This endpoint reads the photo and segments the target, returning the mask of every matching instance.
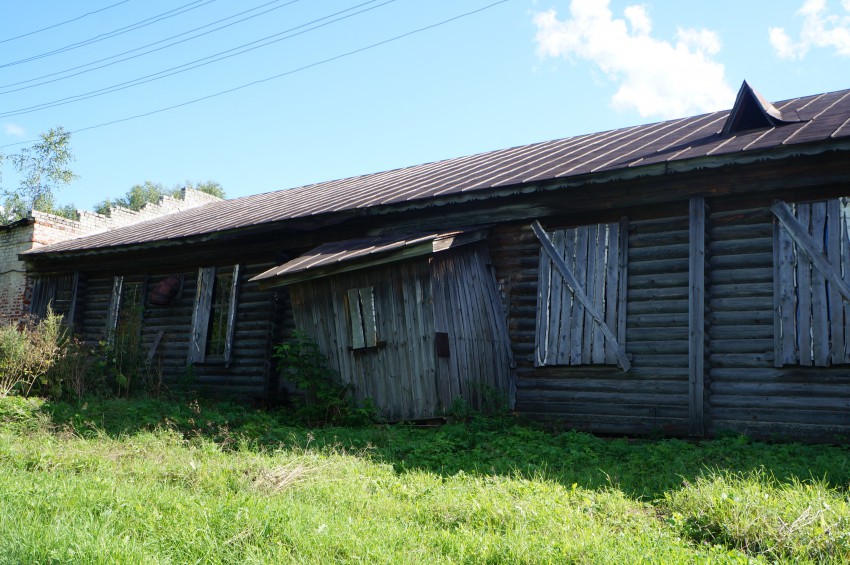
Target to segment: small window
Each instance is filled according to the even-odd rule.
[[[30,307],[30,311],[36,318],[43,318],[46,314],[49,306],[55,314],[63,315],[69,326],[72,321],[76,299],[77,279],[77,273],[70,274],[52,275],[34,278],[32,286]]]
[[[225,352],[227,340],[228,318],[232,295],[233,277],[233,272],[222,272],[215,275],[210,313],[209,327],[207,337],[207,357],[223,357]]]
[[[372,286],[347,290],[347,296],[348,308],[352,339],[351,344],[351,349],[360,349],[378,346],[377,323],[377,316],[375,307],[374,290]]]
[[[195,305],[193,311],[190,345],[187,359],[189,363],[220,362],[227,364],[231,361],[235,326],[237,294],[240,268],[237,264],[232,269],[224,268],[201,268],[198,275]]]

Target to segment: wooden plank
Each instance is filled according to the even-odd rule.
[[[844,362],[844,331],[843,302],[840,295],[833,285],[829,283],[828,291],[830,334],[830,353],[829,364],[840,364]],[[827,201],[827,255],[831,263],[840,271],[842,262],[841,249],[842,220],[840,199],[834,198]]]
[[[585,306],[574,293],[573,313],[571,323],[570,365],[579,365],[586,361],[582,359],[585,318]],[[588,229],[585,225],[577,229],[576,239],[575,270],[574,269],[576,284],[580,289],[584,287],[586,280],[588,249]]]
[[[619,290],[619,223],[608,224],[608,241],[606,261],[605,302],[605,322],[611,329],[618,328],[618,320],[617,315],[618,301],[617,294]],[[604,349],[604,362],[608,364],[616,364],[616,356],[612,344],[605,340]]]
[[[829,362],[829,317],[825,277],[817,269],[813,269],[811,275],[812,311],[812,355],[815,366],[827,366]],[[810,231],[816,251],[823,255],[825,251],[824,245],[826,226],[826,202],[818,202],[811,204],[811,224]]]
[[[360,298],[360,294],[358,288],[352,288],[347,291],[347,302],[351,325],[351,345],[353,349],[360,349],[366,346],[363,322],[361,311]]]
[[[795,278],[798,303],[796,321],[797,325],[798,365],[812,365],[811,320],[811,295],[812,264],[809,258],[797,245],[797,258]],[[796,213],[798,224],[808,240],[811,211],[809,204],[796,204]]]
[[[782,356],[774,360],[777,367],[787,364],[794,365],[798,363],[799,357],[799,350],[797,336],[797,306],[798,298],[795,280],[796,262],[797,258],[793,241],[787,231],[783,229],[778,218],[775,218],[775,224],[778,236],[778,273],[779,299],[778,304],[781,311],[781,335],[777,331],[774,338],[781,341]]]
[[[198,272],[196,295],[193,310],[187,359],[187,363],[203,363],[205,359],[206,345],[213,288],[215,279],[215,267],[201,267]]]
[[[773,223],[773,238],[775,243],[773,247],[773,273],[774,271],[773,300],[774,328],[773,348],[774,350],[774,366],[781,367],[784,361],[783,344],[783,335],[788,329],[783,327],[782,312],[783,308],[781,279],[783,275],[783,269],[781,264],[780,241],[780,236],[783,231],[780,226],[778,220],[774,218]],[[716,302],[716,299],[711,302]]]
[[[149,364],[151,363],[156,353],[157,349],[164,334],[164,330],[159,330],[156,335],[146,357],[146,363]]]
[[[549,325],[550,307],[551,262],[547,254],[541,250],[540,254],[539,269],[539,275],[537,297],[537,309],[535,343],[535,366],[545,366],[547,354]]]
[[[240,263],[233,266],[233,272],[230,293],[230,301],[228,305],[228,309],[225,341],[224,354],[225,365],[229,367],[232,357],[234,335],[236,320],[236,315],[239,301],[238,298],[240,271]]]
[[[570,347],[572,336],[572,326],[571,322],[574,310],[574,301],[572,292],[567,285],[561,284],[562,293],[561,302],[562,308],[561,329],[559,335],[557,350],[556,364],[561,365],[570,365]],[[574,228],[565,230],[565,237],[563,258],[567,265],[574,268],[577,230]]]
[[[562,281],[557,277],[550,280],[549,293],[549,316],[547,336],[547,343],[544,361],[545,365],[557,364],[558,356],[558,346],[562,329],[562,325],[569,325],[569,318],[562,317],[562,301],[564,297],[564,286]],[[563,256],[565,245],[565,239],[566,235],[565,230],[555,230],[552,235],[553,244],[556,250]]]
[[[575,297],[584,307],[590,314],[595,322],[601,325],[604,336],[612,342],[616,342],[616,339],[611,331],[605,323],[600,313],[596,311],[584,291],[578,283],[574,275],[557,253],[547,235],[538,221],[534,221],[531,226],[540,241],[543,248],[552,260],[553,264],[565,281],[571,288]],[[622,349],[617,347],[617,357],[623,370],[627,371],[631,368],[631,364]]]
[[[619,257],[618,292],[617,315],[617,342],[620,348],[625,351],[626,347],[626,321],[628,298],[628,266],[629,244],[629,226],[627,217],[621,217],[619,225]]]
[[[362,309],[362,316],[365,347],[372,347],[377,345],[377,316],[374,293],[374,286],[364,287],[359,289],[360,304]]]
[[[605,308],[606,292],[606,282],[607,266],[606,262],[608,247],[608,226],[604,224],[597,224],[597,241],[595,251],[596,258],[594,304],[597,311],[601,313],[609,328],[615,328],[614,324],[607,324],[607,315]],[[592,363],[601,364],[605,363],[605,339],[599,324],[594,324],[592,351]]]
[[[597,309],[596,302],[598,291],[596,282],[597,268],[598,229],[599,225],[592,225],[586,227],[588,235],[586,278],[577,280],[586,294],[594,311],[601,316],[603,315],[602,311]],[[593,314],[585,307],[584,318],[584,331],[582,339],[582,357],[583,363],[588,364],[593,363],[592,352],[593,335],[594,331]]]
[[[841,253],[840,251],[842,274],[842,281],[846,284],[850,285],[850,201],[846,198],[841,198],[841,223],[840,227],[841,239]],[[850,302],[843,300],[844,328],[844,363],[850,363],[850,327]]]
[[[111,344],[114,340],[119,318],[119,314],[121,305],[121,299],[123,287],[123,276],[115,276],[113,279],[112,291],[107,314],[105,331],[107,342]]]
[[[688,361],[689,375],[689,436],[702,437],[705,433],[704,405],[705,367],[705,247],[706,220],[705,215],[705,199],[701,195],[690,198],[689,263],[689,319],[688,323],[689,347]]]

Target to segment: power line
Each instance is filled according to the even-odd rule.
[[[499,0],[477,9],[457,15],[441,21],[353,50],[294,69],[235,87],[181,103],[135,115],[77,129],[68,133],[74,134],[146,117],[183,107],[221,96],[260,84],[268,82],[363,52],[445,25],[454,21],[480,13],[499,5],[508,2],[508,0]],[[0,146],[0,149],[37,142],[39,140],[30,140]]]
[[[84,64],[15,83],[0,85],[1,89],[25,84],[87,67],[148,48],[214,25],[279,2],[282,0],[273,0],[264,4],[186,31],[130,50]],[[16,89],[0,92],[0,95],[11,93],[52,83],[107,67],[165,49],[221,30],[268,13],[295,3],[301,0],[291,0],[285,4],[277,6],[242,19],[176,42],[129,57],[103,65],[58,78]]]
[[[289,39],[375,9],[396,1],[397,0],[386,0],[382,3],[326,22],[295,33],[291,32],[378,1],[379,0],[368,0],[368,1],[266,37],[199,59],[134,79],[99,89],[27,107],[0,113],[0,118],[6,118],[34,112],[100,96],[130,88],[179,74],[226,59],[241,55],[260,48]],[[266,40],[279,37],[271,41]]]
[[[102,12],[122,4],[129,2],[131,0],[124,0],[97,10],[92,11],[71,19],[43,28],[12,37],[0,40],[0,44],[5,43],[33,35],[71,23],[92,15]]]
[[[118,36],[153,24],[166,19],[185,13],[216,1],[217,0],[194,0],[194,1],[174,9],[151,17],[118,29],[95,36],[91,38],[56,49],[23,59],[3,64],[0,64],[0,68],[18,65],[72,50]]]

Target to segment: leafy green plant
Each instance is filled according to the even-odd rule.
[[[49,377],[50,370],[63,355],[68,336],[62,316],[54,313],[49,307],[46,317],[39,321],[29,320],[19,327],[11,324],[0,329],[0,398],[11,394],[28,395],[34,389],[51,388]]]
[[[274,356],[278,363],[279,371],[282,377],[295,383],[304,396],[303,401],[297,410],[297,416],[310,424],[333,423],[352,423],[370,421],[375,411],[369,402],[357,407],[351,398],[352,385],[339,383],[335,373],[328,367],[327,358],[320,350],[317,343],[302,331],[297,330],[292,334],[292,339],[275,347]]]

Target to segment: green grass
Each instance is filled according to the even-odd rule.
[[[850,556],[850,450],[841,446],[766,445],[735,436],[709,442],[603,439],[580,433],[549,430],[507,418],[477,418],[436,428],[397,426],[307,429],[286,425],[285,416],[248,410],[235,405],[113,400],[77,405],[8,398],[0,402],[0,563],[229,563],[233,562],[482,563],[697,563],[845,562]]]

